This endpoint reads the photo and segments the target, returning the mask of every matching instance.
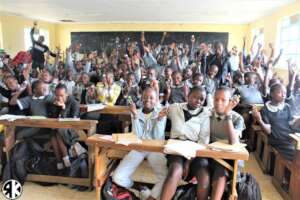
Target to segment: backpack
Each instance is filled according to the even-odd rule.
[[[2,179],[4,183],[8,180],[13,179],[18,181],[23,185],[25,181],[27,176],[27,172],[25,166],[25,162],[29,157],[29,146],[27,142],[21,142],[17,144],[16,144],[11,151],[10,155],[11,155],[10,159],[6,162],[3,172]]]
[[[138,196],[137,198],[132,192],[113,183],[111,177],[109,177],[105,183],[102,189],[101,194],[101,199],[104,200],[138,200]]]
[[[87,178],[89,174],[88,167],[87,159],[88,157],[87,153],[82,153],[84,154],[80,154],[76,159],[71,162],[71,165],[69,175],[71,177]]]
[[[240,176],[240,180],[237,184],[237,188],[238,200],[261,200],[262,198],[260,187],[255,178],[252,174],[248,173],[241,173]]]

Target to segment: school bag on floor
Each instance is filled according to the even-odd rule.
[[[175,194],[173,198],[171,199],[174,200],[195,200],[196,198],[197,185],[192,183],[188,183],[188,184],[180,186],[178,186]]]
[[[237,186],[238,200],[260,200],[262,199],[260,187],[255,178],[252,174],[248,173],[241,173],[239,183],[238,181]]]
[[[111,178],[109,177],[106,181],[102,189],[101,194],[101,200],[138,200],[139,198],[135,196],[132,192],[126,189],[116,185],[117,184],[113,183]]]

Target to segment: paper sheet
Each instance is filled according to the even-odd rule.
[[[235,144],[234,145],[228,144],[228,141],[226,140],[221,140],[216,142],[215,142],[208,145],[208,149],[209,148],[213,150],[222,151],[228,151],[235,152],[239,151],[245,147],[246,147],[246,144],[241,143]]]
[[[174,154],[183,156],[188,159],[190,159],[194,157],[196,157],[196,152],[199,150],[204,149],[207,147],[204,145],[200,144],[190,141],[186,140],[186,141],[181,140],[169,139],[164,147],[164,153],[169,154]]]
[[[114,141],[116,144],[120,144],[128,146],[129,144],[136,143],[134,144],[138,143],[142,143],[142,140],[138,139],[136,135],[132,133],[124,133],[120,134],[113,134],[112,137]]]
[[[0,118],[0,120],[4,120],[13,121],[19,119],[23,119],[27,118],[27,116],[19,115],[3,114],[5,115],[1,115]]]
[[[90,112],[104,109],[105,107],[106,106],[100,103],[98,104],[87,104],[87,112]]]

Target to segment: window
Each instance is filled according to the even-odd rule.
[[[280,66],[286,66],[286,60],[290,58],[291,58],[293,62],[297,64],[297,66],[300,66],[300,14],[298,14],[293,16],[284,18],[280,21],[280,25],[279,34],[280,34],[279,41],[279,49],[283,49],[283,53],[282,58],[280,63],[283,64]]]
[[[31,28],[25,28],[24,31],[24,39],[25,45],[24,43],[25,50],[31,49],[32,45],[30,34]],[[49,31],[44,29],[39,29],[39,35],[35,34],[34,35],[35,40],[37,40],[39,36],[40,35],[44,36],[45,39],[44,44],[48,46],[49,46]]]
[[[258,49],[258,44],[262,44],[260,45],[264,46],[264,28],[259,27],[261,28],[256,28],[252,30],[252,37],[253,39],[255,35],[256,37],[256,39],[253,45],[253,51],[256,55],[256,53]]]

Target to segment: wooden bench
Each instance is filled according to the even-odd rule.
[[[96,200],[100,199],[100,195],[101,189],[106,179],[110,174],[115,163],[115,158],[120,158],[124,156],[128,151],[133,150],[145,151],[158,152],[163,152],[164,146],[166,141],[148,140],[143,140],[143,142],[139,144],[131,144],[127,146],[119,144],[116,144],[111,140],[104,139],[105,136],[96,134],[87,138],[87,144],[94,146],[95,154],[95,179],[94,183],[96,190]],[[245,148],[238,152],[228,152],[216,151],[208,149],[201,150],[197,152],[197,156],[202,157],[206,157],[214,159],[228,169],[232,171],[232,178],[231,199],[237,199],[236,185],[238,169],[238,160],[248,160],[249,154]],[[225,159],[232,160],[235,162],[233,167],[226,162]]]
[[[0,120],[0,124],[4,124],[5,128],[4,134],[5,138],[4,143],[6,155],[8,160],[10,156],[10,151],[14,146],[16,142],[15,137],[15,127],[19,126],[26,127],[49,128],[54,128],[52,129],[61,128],[71,128],[77,131],[80,137],[81,141],[85,141],[87,137],[93,135],[96,130],[96,125],[98,122],[94,120],[80,120],[62,121],[58,119],[26,119],[18,119],[13,121],[5,120]],[[64,177],[58,176],[42,175],[30,174],[27,176],[27,180],[30,181],[56,183],[71,184],[91,187],[93,178],[93,168],[94,160],[93,149],[89,148],[88,151],[89,178],[82,178]],[[85,131],[87,131],[87,136],[85,132]]]
[[[300,137],[297,136],[293,134],[289,135],[295,140],[296,150],[296,155],[294,160],[292,161],[285,159],[278,151],[274,150],[275,152],[275,156],[276,156],[274,176],[272,178],[272,182],[273,184],[282,196],[284,199],[291,200],[296,200],[300,199],[300,145]],[[287,181],[288,188],[284,189],[283,186],[283,180]],[[286,177],[286,172],[288,172],[289,176],[290,177]]]
[[[90,113],[111,114],[109,115],[118,115],[118,119],[121,121],[122,125],[122,131],[125,132],[129,132],[129,127],[131,123],[131,119],[129,107],[127,106],[111,106],[105,105],[104,108],[96,109],[89,109],[90,107],[90,105],[86,105],[82,104],[80,106],[80,112],[85,113],[89,112]]]
[[[259,165],[263,172],[269,174],[271,173],[272,175],[271,164],[271,157],[274,153],[273,149],[268,143],[268,135],[262,130],[260,126],[252,125],[254,126],[252,126],[255,131],[256,145],[254,154]]]

